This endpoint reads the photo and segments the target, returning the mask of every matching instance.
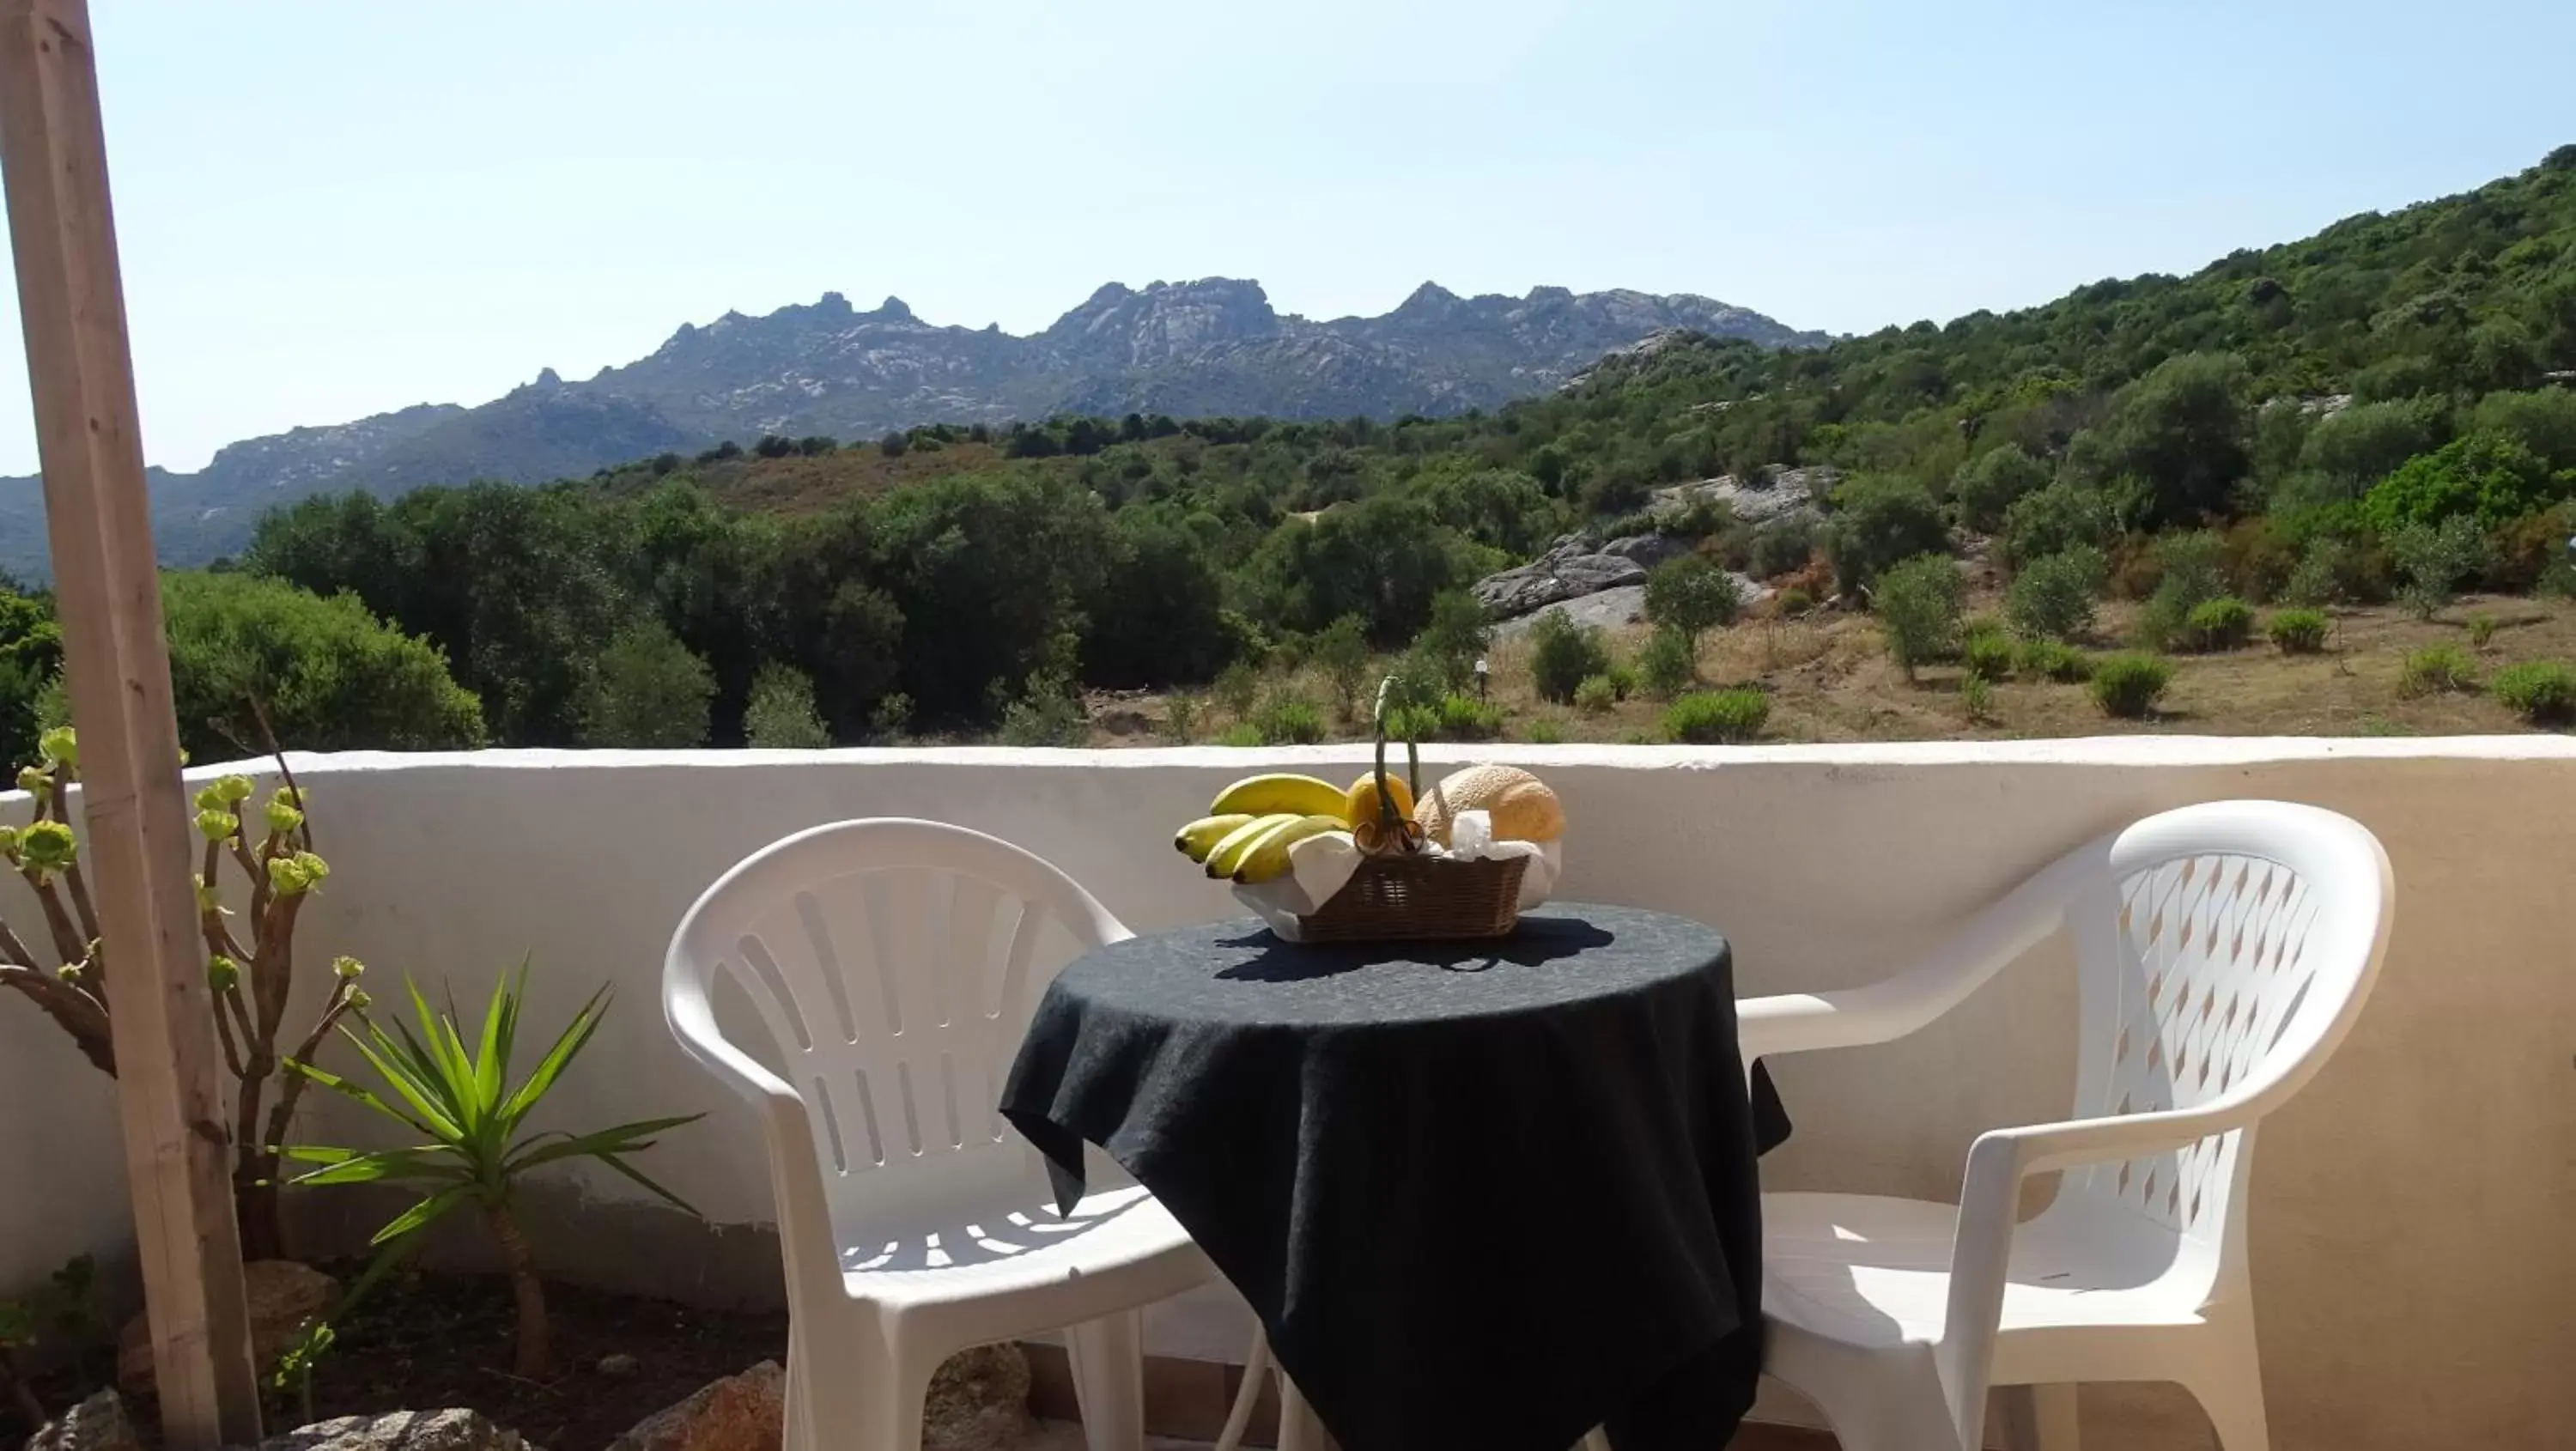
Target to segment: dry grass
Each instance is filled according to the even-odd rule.
[[[2533,727],[2482,692],[2401,697],[2397,678],[2406,653],[2437,643],[2472,650],[2470,618],[2484,613],[2498,622],[2486,649],[2475,653],[2481,681],[2503,665],[2529,660],[2576,661],[2576,603],[2507,597],[2472,597],[2423,622],[2389,606],[2336,611],[2324,653],[2286,656],[2262,641],[2219,655],[2174,654],[2174,685],[2149,721],[2116,720],[2100,713],[2082,685],[2014,679],[1993,686],[1989,719],[1971,722],[1962,701],[1958,666],[1926,667],[1909,683],[1884,654],[1876,626],[1864,616],[1822,612],[1796,621],[1753,620],[1710,635],[1700,652],[1699,675],[1707,688],[1757,684],[1773,697],[1767,740],[1812,742],[2037,738],[2139,733],[2308,736],[2490,734],[2528,731]],[[1494,701],[1506,712],[1506,739],[1526,740],[1541,721],[1567,741],[1660,741],[1663,702],[1637,696],[1599,715],[1537,700],[1529,682],[1525,642],[1499,641],[1492,652]],[[1113,704],[1119,727],[1094,731],[1097,745],[1160,744],[1161,696],[1122,698]],[[2106,607],[2095,648],[2114,648],[2130,624],[2133,606]],[[1636,628],[1613,635],[1617,657],[1632,660],[1646,633]],[[1207,706],[1199,738],[1212,739],[1231,722]],[[1975,599],[1971,611],[1992,611],[1992,599]]]

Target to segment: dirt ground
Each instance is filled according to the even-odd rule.
[[[1703,643],[1698,671],[1706,688],[1757,684],[1772,697],[1766,742],[1821,742],[2040,738],[2145,733],[2236,735],[2419,735],[2516,733],[2535,728],[2481,691],[2408,697],[2397,683],[2407,653],[2440,643],[2473,653],[2481,681],[2503,665],[2529,660],[2576,661],[2576,604],[2560,600],[2472,596],[2421,622],[2396,607],[2337,609],[2324,653],[2288,656],[2260,641],[2229,653],[2169,655],[2174,681],[2151,720],[2123,720],[2103,715],[2082,685],[2016,679],[1994,684],[1986,715],[1970,719],[1957,665],[1926,667],[1910,683],[1886,657],[1876,625],[1867,616],[1824,611],[1789,620],[1754,619],[1712,633]],[[1538,700],[1529,683],[1525,642],[1504,639],[1494,646],[1492,699],[1505,713],[1504,739],[1641,743],[1660,740],[1664,702],[1634,696],[1601,715]],[[1167,745],[1163,696],[1127,696],[1093,702],[1095,745]],[[2088,650],[2116,650],[2129,629],[2135,606],[2105,605]],[[1636,625],[1611,632],[1615,658],[1632,660],[1647,631]],[[1200,739],[1213,739],[1230,721],[1202,701]],[[2495,623],[2485,648],[2474,649],[2471,622],[2483,615]],[[1997,602],[1990,596],[1971,599],[1971,614],[1994,612]],[[1330,695],[1311,677],[1300,686],[1320,704]],[[1365,730],[1355,724],[1336,730],[1336,738],[1360,738]]]

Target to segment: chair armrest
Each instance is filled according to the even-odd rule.
[[[806,1104],[794,1088],[726,1039],[718,1029],[702,986],[693,980],[665,991],[666,1022],[682,1049],[753,1107],[762,1121],[784,1267],[793,1306],[804,1295],[838,1290],[840,1275],[829,1206]]]
[[[1954,1240],[1946,1317],[1934,1360],[1963,1445],[1981,1445],[1984,1388],[1990,1379],[1994,1340],[2005,1293],[2010,1250],[2017,1229],[2021,1182],[2032,1174],[2174,1150],[2247,1125],[2258,1118],[2263,1107],[2254,1093],[2241,1091],[2193,1108],[2004,1128],[1983,1133],[1971,1146]]]
[[[1740,1000],[1737,1007],[1741,1053],[1746,1062],[1780,1054],[1871,1045],[1904,1037],[1940,1018],[2000,970],[2055,932],[2063,920],[2063,888],[2052,871],[2033,878],[1979,914],[1932,953],[1890,978],[1860,988]]]

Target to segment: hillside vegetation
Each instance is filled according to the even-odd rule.
[[[2400,213],[2350,218],[2305,241],[2231,255],[2190,276],[2101,281],[2040,308],[1896,328],[1806,351],[1672,334],[1613,355],[1557,394],[1451,418],[1304,422],[1143,414],[915,429],[865,441],[776,438],[648,459],[537,489],[492,485],[317,497],[270,515],[232,569],[356,601],[388,628],[434,644],[492,740],[530,744],[811,743],[996,732],[1013,741],[1086,740],[1085,692],[1148,690],[1183,703],[1169,734],[1293,740],[1336,731],[1357,681],[1394,659],[1409,667],[1417,730],[1468,736],[1537,726],[1474,700],[1470,668],[1489,640],[1464,586],[1580,527],[1599,538],[1662,531],[1695,549],[1659,576],[1661,629],[1620,654],[1579,629],[1542,628],[1494,658],[1526,674],[1498,694],[1619,707],[1547,713],[1550,733],[1604,719],[1693,739],[1761,735],[1782,680],[1729,643],[1777,618],[1837,623],[1919,690],[1958,691],[1965,721],[1998,718],[1975,681],[2083,675],[2100,648],[2133,646],[2087,689],[2114,715],[2153,719],[2162,654],[2241,652],[2290,615],[2281,659],[2336,651],[2335,611],[2459,624],[2453,594],[2565,591],[2576,450],[2576,146],[2522,174]],[[1839,479],[1822,518],[1751,526],[1716,508],[1646,510],[1656,487],[1731,474],[1757,484],[1784,465],[1829,465]],[[1772,604],[1740,611],[1716,563],[1777,585]],[[2553,690],[2516,677],[2524,718],[2554,719]],[[1646,725],[1626,701],[1733,693],[1727,706],[1660,702]],[[2226,729],[2223,703],[2195,702],[2192,727]],[[2080,727],[2042,713],[2027,728]]]

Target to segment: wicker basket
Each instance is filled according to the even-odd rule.
[[[1424,855],[1394,855],[1366,858],[1346,884],[1311,915],[1298,919],[1302,942],[1342,942],[1487,939],[1508,935],[1515,928],[1526,856],[1470,861]]]

